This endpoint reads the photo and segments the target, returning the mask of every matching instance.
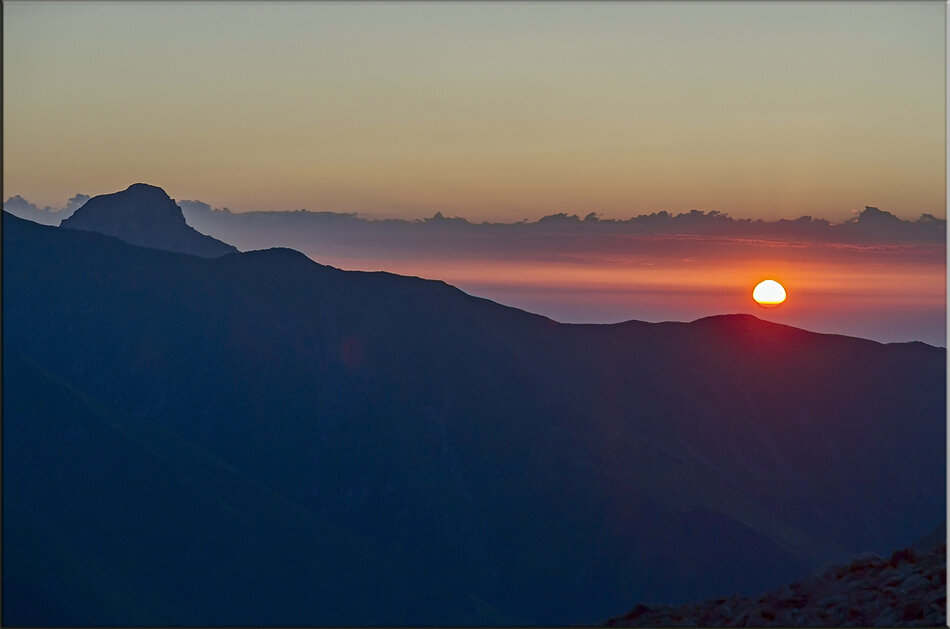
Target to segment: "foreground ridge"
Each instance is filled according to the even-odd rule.
[[[626,615],[608,620],[605,626],[946,626],[946,543],[941,544],[923,554],[911,548],[895,551],[887,560],[871,552],[857,557],[848,565],[834,566],[809,579],[754,597],[733,596],[677,606],[652,606],[637,604]]]

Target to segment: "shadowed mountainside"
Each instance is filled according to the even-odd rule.
[[[187,224],[180,208],[161,188],[137,182],[123,191],[94,197],[90,199],[61,223],[61,227],[72,229],[97,232],[117,237],[131,244],[206,257],[216,257],[237,251],[235,247],[198,232]]]
[[[4,214],[4,391],[4,452],[5,534],[19,536],[17,554],[4,565],[5,624],[40,624],[36,616],[66,624],[148,623],[150,619],[225,624],[238,617],[263,624],[376,624],[380,617],[397,624],[573,623],[602,619],[636,599],[675,604],[731,591],[754,593],[800,578],[818,566],[867,550],[883,553],[911,542],[945,517],[945,350],[918,343],[885,345],[860,339],[816,334],[743,316],[714,316],[688,324],[566,325],[469,295],[442,283],[386,274],[339,271],[286,249],[233,253],[212,260],[132,246],[101,234],[45,227]],[[55,599],[49,584],[79,583],[97,595]],[[289,553],[301,556],[299,570],[277,570]],[[213,578],[224,565],[232,576],[226,588]],[[378,579],[361,574],[366,562],[381,566]],[[183,593],[171,586],[184,574],[193,575]],[[48,558],[42,565],[26,560],[38,552]],[[337,570],[353,587],[336,587]],[[282,616],[269,618],[277,600]]]
[[[461,602],[455,611],[460,622],[512,622],[486,605],[437,583],[398,548],[383,548],[366,537],[344,531],[156,423],[112,412],[53,375],[16,355],[5,359],[4,532],[4,623],[40,625],[279,625],[299,623],[301,618],[316,618],[323,624],[425,624],[438,620],[417,604],[420,591],[435,597],[454,597]],[[466,621],[466,605],[478,610]]]

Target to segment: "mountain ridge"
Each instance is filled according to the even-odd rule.
[[[753,319],[768,325],[784,327],[798,331],[825,336],[855,339],[883,345],[896,345],[919,344],[937,348],[941,347],[921,341],[884,342],[846,334],[821,332],[770,321],[749,313],[725,313],[708,315],[689,321],[648,321],[632,319],[611,323],[567,323],[555,321],[549,317],[504,304],[488,298],[473,296],[441,280],[401,274],[384,271],[345,271],[334,266],[320,263],[292,247],[276,246],[266,248],[241,251],[234,248],[221,256],[201,256],[205,257],[221,257],[236,254],[252,254],[256,256],[272,256],[275,260],[280,258],[304,260],[321,267],[337,270],[346,273],[415,278],[428,282],[449,286],[475,299],[483,299],[501,306],[550,320],[560,325],[571,326],[595,326],[599,327],[647,325],[651,326],[696,324],[720,322],[724,323],[734,320],[746,320]],[[46,226],[42,223],[20,217],[3,210],[4,217],[13,220],[25,221]],[[129,242],[121,237],[95,230],[81,230],[87,231]],[[187,253],[158,246],[136,245],[179,253]],[[148,184],[132,184],[142,186]]]
[[[726,591],[762,591],[800,577],[825,562],[867,550],[883,552],[922,536],[944,512],[945,462],[945,350],[928,346],[883,345],[849,337],[789,331],[756,318],[727,316],[702,323],[568,325],[469,295],[442,282],[386,274],[341,271],[287,251],[237,253],[210,259],[133,246],[99,234],[47,227],[4,216],[4,358],[23,356],[123,416],[157,424],[344,531],[368,537],[382,548],[403,547],[427,579],[448,583],[467,596],[421,597],[447,606],[433,611],[433,624],[461,623],[468,595],[526,623],[559,624],[605,618],[634,601],[682,602]],[[302,551],[320,553],[321,539],[298,539]],[[184,558],[172,553],[167,565],[184,570]],[[292,622],[320,624],[301,610]],[[30,483],[13,469],[4,482]],[[147,539],[144,531],[127,539],[133,548]],[[54,508],[33,491],[36,508]],[[170,515],[189,511],[171,500]]]

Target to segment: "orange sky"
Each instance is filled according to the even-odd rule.
[[[937,262],[893,265],[885,263],[861,265],[853,262],[791,262],[750,260],[725,264],[705,259],[687,263],[659,259],[653,266],[600,263],[589,264],[496,260],[475,261],[335,258],[322,256],[320,262],[352,270],[387,270],[401,274],[441,279],[468,292],[565,322],[610,323],[633,319],[652,321],[674,320],[686,321],[720,313],[748,313],[772,321],[821,332],[846,334],[886,341],[920,340],[945,347],[946,276],[944,264]],[[761,279],[776,279],[784,285],[789,296],[783,305],[767,309],[752,301],[752,290]]]

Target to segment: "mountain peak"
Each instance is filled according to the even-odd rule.
[[[159,195],[165,198],[170,198],[168,194],[160,187],[145,183],[139,182],[130,185],[124,192],[130,193],[154,195],[159,196]]]
[[[732,314],[722,314],[703,317],[695,320],[691,322],[692,325],[709,326],[715,326],[727,328],[750,328],[767,327],[779,325],[765,320],[751,314],[741,313],[734,313]]]
[[[734,313],[730,314],[723,314],[711,315],[697,319],[693,323],[704,321],[763,321],[762,319],[751,314],[745,313]]]
[[[93,197],[60,224],[64,228],[98,232],[119,238],[131,244],[207,257],[217,257],[236,251],[234,247],[198,232],[187,225],[181,209],[162,188],[144,183],[134,183],[123,191]]]

